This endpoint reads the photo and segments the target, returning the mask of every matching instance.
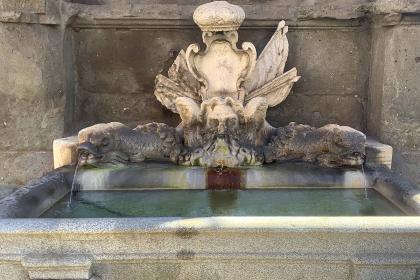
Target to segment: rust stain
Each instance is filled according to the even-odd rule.
[[[207,189],[215,190],[228,189],[240,189],[243,184],[242,173],[240,169],[228,168],[221,170],[215,168],[211,168],[207,170]]]

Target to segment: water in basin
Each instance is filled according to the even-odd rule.
[[[373,189],[368,189],[368,199],[365,199],[364,189],[312,189],[280,188],[276,189],[219,190],[153,190],[119,191],[84,191],[76,194],[70,207],[67,206],[68,197],[64,198],[41,216],[45,218],[89,218],[112,217],[163,217],[167,216],[178,217],[240,216],[393,216],[404,215],[398,208]]]

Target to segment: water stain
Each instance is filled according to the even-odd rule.
[[[228,189],[240,189],[244,185],[242,173],[240,169],[228,168],[223,169],[217,168],[209,168],[207,171],[207,189],[215,190]]]
[[[184,227],[186,228],[180,228],[176,230],[175,235],[181,238],[185,239],[189,239],[193,237],[198,235],[199,233],[197,229],[192,228],[188,228]]]

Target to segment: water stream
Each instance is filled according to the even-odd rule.
[[[364,197],[366,201],[368,198],[368,196],[367,187],[368,189],[366,177],[363,164],[362,163],[361,168],[363,174],[364,188]]]
[[[70,207],[72,202],[73,193],[75,192],[76,180],[77,172],[79,167],[79,163],[80,161],[78,160],[76,165],[73,177],[70,193],[69,198],[67,205],[67,207]]]
[[[224,170],[224,166],[222,165],[221,165],[217,167],[216,168],[215,170],[218,175],[222,175]]]

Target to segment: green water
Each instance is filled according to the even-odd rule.
[[[40,217],[47,218],[89,218],[112,217],[162,217],[166,216],[187,217],[232,216],[393,216],[404,215],[400,210],[374,190],[368,189],[368,200],[364,199],[364,189],[255,189],[251,190],[225,190],[221,191],[201,190],[150,190],[128,191],[86,191],[78,193],[74,196],[71,206],[67,207],[68,197],[64,198]]]

